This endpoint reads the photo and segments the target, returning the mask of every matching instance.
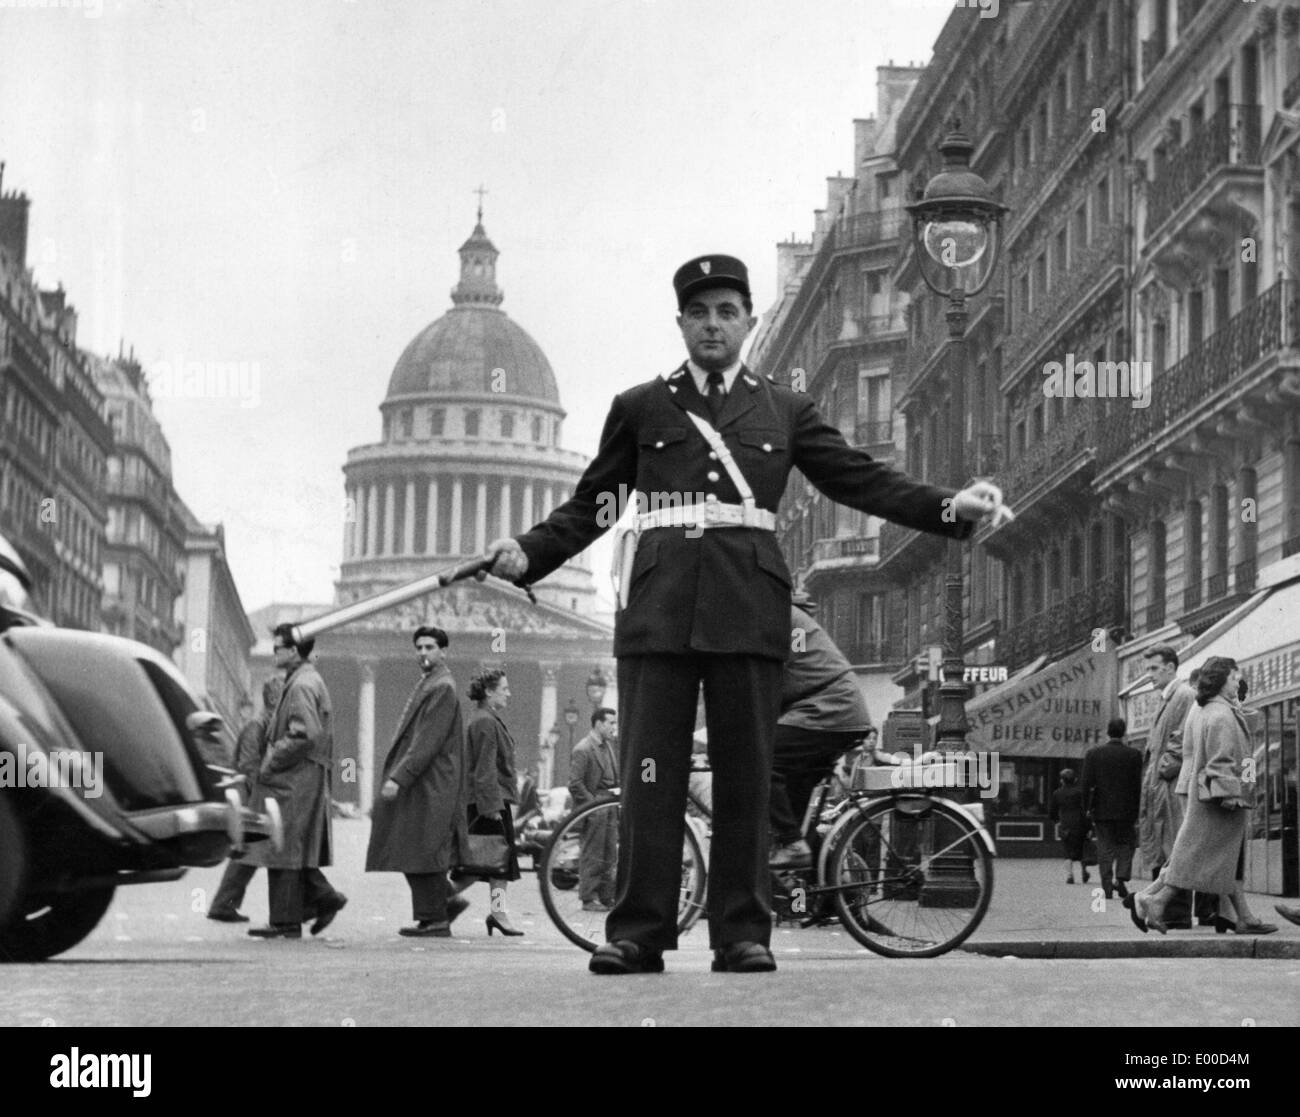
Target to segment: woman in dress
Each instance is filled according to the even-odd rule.
[[[1164,910],[1177,888],[1220,895],[1218,930],[1232,929],[1239,934],[1266,934],[1278,930],[1276,925],[1263,923],[1251,914],[1244,892],[1242,856],[1250,809],[1255,801],[1251,733],[1237,698],[1241,673],[1234,659],[1213,656],[1204,664],[1197,685],[1196,703],[1189,713],[1184,728],[1184,764],[1191,764],[1185,817],[1177,835],[1168,863],[1149,887],[1123,901],[1138,929],[1166,933]],[[1223,917],[1229,901],[1235,913],[1235,922]]]
[[[1060,786],[1053,794],[1049,817],[1058,822],[1060,835],[1067,861],[1067,884],[1075,884],[1074,863],[1079,861],[1082,883],[1088,883],[1090,879],[1084,855],[1084,847],[1088,826],[1084,811],[1082,791],[1077,782],[1077,775],[1073,769],[1065,768],[1060,771]]]
[[[520,878],[511,808],[517,797],[514,741],[500,716],[511,698],[508,680],[503,669],[489,668],[480,671],[469,683],[468,695],[476,704],[466,724],[467,759],[470,772],[470,794],[468,810],[469,832],[473,834],[502,834],[510,854],[504,875],[490,878],[453,875],[452,881],[458,893],[480,879],[489,879],[491,907],[485,923],[489,938],[495,930],[507,936],[523,935],[512,924],[505,906],[506,883]]]

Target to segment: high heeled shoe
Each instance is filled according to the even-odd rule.
[[[507,917],[504,918],[496,913],[491,913],[485,919],[485,926],[490,938],[494,930],[499,932],[504,936],[523,936],[524,932],[513,927]]]
[[[1132,895],[1134,915],[1141,919],[1149,929],[1154,930],[1162,935],[1167,934],[1168,927],[1162,918],[1153,917],[1146,902],[1146,898],[1140,893]]]
[[[1213,919],[1213,925],[1216,934],[1223,934],[1227,932],[1236,930],[1236,925],[1234,921],[1221,916],[1216,915]]]

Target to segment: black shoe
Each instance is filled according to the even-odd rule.
[[[498,931],[504,936],[524,936],[524,932],[513,927],[508,916],[502,913],[492,913],[485,918],[485,925],[489,939],[494,931]]]
[[[715,950],[711,968],[713,972],[750,973],[775,971],[777,967],[770,950],[762,944],[751,942],[739,942]]]
[[[1090,880],[1090,875],[1085,867],[1082,871],[1082,883],[1088,883]]]
[[[320,901],[317,906],[317,915],[310,929],[312,935],[318,935],[332,923],[336,916],[346,905],[348,901],[347,897],[339,892],[335,892],[332,897],[328,897]]]
[[[1129,912],[1130,917],[1137,929],[1143,933],[1148,933],[1148,927],[1146,922],[1138,912],[1133,895],[1130,894],[1123,897],[1122,904],[1125,909]]]
[[[1109,900],[1113,898],[1113,890],[1103,890],[1105,899]]]
[[[1189,918],[1182,920],[1166,921],[1165,925],[1168,930],[1188,930],[1192,929],[1192,920]]]
[[[235,910],[229,911],[211,911],[207,914],[207,918],[214,921],[228,923],[245,923],[249,922],[249,918]]]
[[[641,945],[630,940],[616,940],[599,946],[592,955],[589,964],[590,972],[603,975],[615,975],[645,973],[660,973],[664,971],[662,951]]]
[[[448,924],[453,922],[470,907],[469,901],[460,896],[454,896],[447,900],[446,908]]]
[[[437,922],[427,921],[421,921],[412,927],[403,927],[399,929],[399,935],[406,937],[451,937],[450,925],[448,921]]]
[[[301,927],[294,925],[277,925],[272,924],[249,929],[247,933],[251,937],[267,939],[302,939]]]
[[[1115,883],[1115,890],[1117,891],[1121,898],[1125,898],[1130,894],[1125,881],[1121,880],[1117,880]]]

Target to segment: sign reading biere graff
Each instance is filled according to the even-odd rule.
[[[1009,686],[992,702],[967,712],[970,725],[967,741],[969,748],[1008,755],[1077,757],[1106,739],[1106,722],[1115,715],[1118,668],[1116,651],[1094,652],[1087,646],[1072,655]]]

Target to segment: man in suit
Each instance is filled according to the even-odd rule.
[[[1161,694],[1161,704],[1149,734],[1144,760],[1139,829],[1139,841],[1144,862],[1153,880],[1168,861],[1183,815],[1183,805],[1176,795],[1175,787],[1182,763],[1182,737],[1183,727],[1196,695],[1188,684],[1177,679],[1179,656],[1172,646],[1161,643],[1143,653],[1148,676]],[[1191,925],[1191,897],[1181,890],[1165,907],[1165,921],[1169,929],[1188,929]]]
[[[283,818],[284,840],[278,852],[267,841],[252,845],[245,859],[268,869],[270,923],[248,931],[250,936],[271,939],[301,939],[301,924],[315,913],[310,932],[315,936],[329,926],[348,899],[332,887],[320,869],[331,865],[332,845],[331,793],[333,756],[332,705],[326,685],[310,660],[315,640],[295,641],[290,623],[278,625],[273,632],[274,665],[285,673],[285,688],[272,716],[252,807],[261,811],[267,799],[276,798]]]
[[[451,896],[447,874],[456,862],[466,833],[467,772],[463,723],[455,683],[445,661],[449,638],[442,629],[421,625],[412,636],[421,674],[402,712],[383,769],[383,781],[372,810],[372,825],[366,859],[366,871],[402,871],[411,890],[414,927],[400,928],[399,934],[409,937],[451,937],[450,922],[469,906],[465,899]]]
[[[571,756],[569,788],[575,810],[609,793],[618,786],[618,769],[613,747],[618,738],[617,712],[610,708],[602,707],[592,712],[591,731],[575,745]],[[584,911],[609,911],[613,905],[617,856],[617,835],[613,816],[608,812],[599,812],[584,823],[580,839],[579,862],[579,895]]]
[[[1127,881],[1131,878],[1132,862],[1135,846],[1135,824],[1138,818],[1142,789],[1142,755],[1125,743],[1126,721],[1115,717],[1107,724],[1108,739],[1106,743],[1094,747],[1085,754],[1082,769],[1082,792],[1085,809],[1092,821],[1096,835],[1101,881],[1105,897],[1111,899],[1115,890],[1124,898],[1128,895]]]
[[[1007,516],[998,488],[982,481],[959,493],[918,483],[848,444],[824,421],[810,396],[755,377],[741,362],[742,344],[756,325],[746,270],[737,258],[711,254],[685,263],[673,278],[687,363],[614,397],[597,452],[570,499],[518,539],[495,539],[486,551],[496,576],[531,583],[545,577],[611,527],[609,505],[633,489],[638,496],[636,557],[624,572],[614,651],[619,660],[622,802],[616,903],[589,968],[600,975],[663,971],[663,950],[675,949],[687,783],[698,694],[703,685],[713,784],[714,823],[707,916],[716,972],[764,972],[776,969],[768,946],[771,930],[768,813],[774,730],[779,714],[783,663],[789,654],[790,576],[775,536],[775,514],[792,467],[832,499],[905,526],[961,539],[983,518]]]
[[[283,689],[283,679],[277,675],[269,678],[262,687],[262,711],[245,724],[237,739],[233,766],[245,782],[245,799],[250,798],[260,767],[265,748],[265,737],[268,725]],[[248,863],[243,854],[229,860],[207,916],[210,920],[233,923],[247,923],[249,918],[239,912],[248,886],[256,872],[256,866]]]

